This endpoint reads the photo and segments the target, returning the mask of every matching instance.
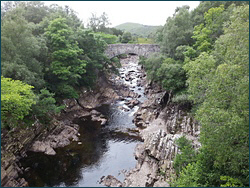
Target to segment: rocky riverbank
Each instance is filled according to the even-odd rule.
[[[173,161],[176,155],[179,151],[178,147],[175,143],[175,140],[179,138],[183,135],[185,135],[187,139],[191,140],[194,148],[199,148],[200,144],[198,141],[200,130],[198,123],[188,114],[187,110],[173,104],[169,103],[169,95],[158,86],[152,83],[147,83],[145,87],[145,92],[147,95],[148,100],[144,102],[134,116],[134,122],[139,128],[140,135],[144,141],[142,144],[138,144],[135,149],[135,156],[137,163],[135,168],[125,173],[125,180],[121,182],[111,175],[102,178],[101,183],[107,186],[116,187],[168,187],[171,174],[174,174]]]
[[[42,152],[48,155],[55,155],[56,153],[55,149],[61,147],[68,145],[73,141],[78,142],[80,134],[79,132],[79,126],[76,122],[83,118],[92,118],[90,120],[100,122],[97,126],[102,126],[106,124],[107,120],[104,115],[97,111],[96,108],[103,104],[111,103],[119,99],[124,100],[127,98],[129,99],[125,101],[130,108],[132,108],[139,103],[138,99],[140,96],[135,92],[131,90],[126,86],[123,83],[118,75],[112,74],[108,76],[101,74],[99,77],[96,88],[90,91],[85,88],[81,88],[81,93],[79,99],[65,99],[63,102],[66,107],[63,112],[53,120],[50,124],[45,126],[36,121],[32,126],[24,128],[25,127],[17,127],[10,131],[2,132],[1,137],[1,155],[2,153],[1,162],[1,186],[6,187],[18,187],[29,186],[25,179],[20,177],[27,169],[22,168],[19,162],[20,159],[26,156],[26,151]],[[126,111],[127,109],[121,106]],[[122,61],[126,61],[126,59]]]

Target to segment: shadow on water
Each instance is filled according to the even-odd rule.
[[[28,182],[31,187],[56,186],[67,186],[88,186],[99,187],[103,186],[97,182],[102,176],[110,174],[117,176],[122,181],[124,176],[119,172],[123,169],[133,168],[135,165],[135,160],[133,154],[136,144],[140,142],[140,138],[133,131],[132,117],[130,117],[128,112],[122,112],[118,110],[115,105],[104,105],[96,109],[102,113],[110,120],[105,127],[101,127],[99,122],[93,122],[90,117],[83,119],[78,119],[75,123],[80,124],[80,138],[78,142],[73,142],[69,145],[65,147],[55,149],[57,154],[54,156],[49,156],[42,153],[29,152],[27,153],[28,157],[24,158],[20,161],[23,167],[28,170],[22,175]],[[123,132],[119,127],[123,126]]]

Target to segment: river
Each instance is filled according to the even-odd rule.
[[[80,133],[79,141],[73,142],[69,145],[65,147],[55,149],[57,154],[53,156],[46,155],[42,153],[28,152],[28,156],[20,161],[22,165],[26,170],[23,176],[28,182],[30,187],[42,187],[46,186],[55,187],[103,187],[99,182],[102,176],[113,175],[122,182],[124,178],[123,170],[128,170],[135,167],[136,161],[134,155],[134,147],[141,141],[133,121],[133,114],[139,109],[138,104],[131,109],[125,104],[132,98],[127,98],[124,100],[119,100],[111,104],[104,104],[96,109],[95,109],[103,114],[108,120],[107,124],[99,129],[97,123],[90,120],[90,118],[81,119],[76,122],[80,127],[79,133]],[[122,67],[119,70],[121,79],[119,80],[141,96],[137,99],[142,103],[146,98],[144,95],[144,88],[139,84],[141,80],[140,78],[141,72],[140,66],[138,66],[138,56],[130,56],[130,60],[126,59],[121,60]]]

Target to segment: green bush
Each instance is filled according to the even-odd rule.
[[[108,34],[100,32],[99,32],[97,33],[96,34],[96,35],[101,37],[107,44],[114,44],[118,42],[118,37],[115,35]]]
[[[58,97],[65,98],[78,98],[79,96],[77,92],[72,86],[62,83],[58,84],[56,91],[56,92],[58,96]]]
[[[4,78],[2,75],[1,80],[1,121],[2,127],[9,126],[7,127],[12,127],[17,126],[18,120],[22,120],[26,115],[28,115],[32,105],[35,104],[35,99],[36,97],[32,90],[33,86],[24,83],[19,80],[13,80],[10,78]]]
[[[183,168],[185,168],[188,164],[196,161],[196,154],[195,150],[192,146],[191,141],[186,139],[185,136],[183,136],[176,140],[176,144],[177,144],[181,152],[180,154],[177,154],[174,160],[174,167],[177,175],[179,175]]]
[[[175,92],[185,87],[186,75],[184,69],[183,69],[181,64],[179,64],[179,61],[175,61],[174,59],[166,57],[167,56],[157,53],[152,55],[147,59],[143,58],[140,58],[140,62],[139,63],[143,65],[147,73],[147,78],[153,81],[155,81],[159,83],[162,87],[168,91],[172,91]]]
[[[192,163],[190,164],[189,164],[184,168],[183,169],[180,173],[180,177],[178,179],[171,183],[171,186],[176,187],[201,187],[202,185],[198,183],[201,175],[200,176],[200,171],[197,163]]]
[[[35,103],[32,107],[32,114],[36,115],[40,120],[44,119],[42,120],[48,121],[49,119],[49,115],[51,115],[61,112],[59,111],[65,107],[63,106],[56,106],[56,100],[53,98],[55,94],[54,93],[50,93],[49,90],[45,89],[41,89],[43,90],[40,90],[40,94],[38,94],[38,98],[36,104]]]

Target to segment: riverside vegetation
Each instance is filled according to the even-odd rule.
[[[170,97],[172,104],[192,107],[190,112],[201,125],[200,141],[202,146],[199,150],[195,150],[186,138],[182,137],[176,141],[181,152],[177,155],[174,161],[175,172],[170,182],[170,186],[185,187],[210,186],[249,186],[249,6],[248,2],[214,1],[215,2],[204,1],[194,11],[190,11],[188,6],[178,7],[173,16],[168,18],[165,25],[155,33],[154,39],[161,47],[161,53],[153,55],[147,59],[141,57],[140,62],[147,74],[147,79],[156,82],[166,90]],[[86,29],[73,10],[66,6],[64,8],[56,5],[46,6],[40,2],[4,2],[1,7],[1,108],[1,129],[9,131],[18,126],[28,126],[37,121],[47,124],[64,108],[62,100],[68,98],[78,98],[81,86],[91,90],[94,86],[99,75],[108,73],[113,69],[114,63],[104,55],[106,45],[118,42],[127,43],[133,40],[132,34],[113,28],[108,28],[109,22],[105,12],[100,18],[93,14]]]
[[[180,146],[181,153],[175,158],[174,165],[176,169],[176,175],[171,183],[172,186],[196,187],[201,186],[249,186],[249,5],[245,2],[201,2],[197,8],[190,12],[188,7],[183,7],[177,8],[174,15],[168,18],[164,27],[158,32],[156,37],[162,48],[162,53],[151,57],[147,59],[142,58],[141,63],[145,68],[150,79],[155,81],[162,85],[168,92],[173,94],[172,102],[179,104],[191,104],[194,117],[201,123],[201,130],[200,139],[202,146],[198,151],[194,151],[189,143],[182,138],[176,143]]]

